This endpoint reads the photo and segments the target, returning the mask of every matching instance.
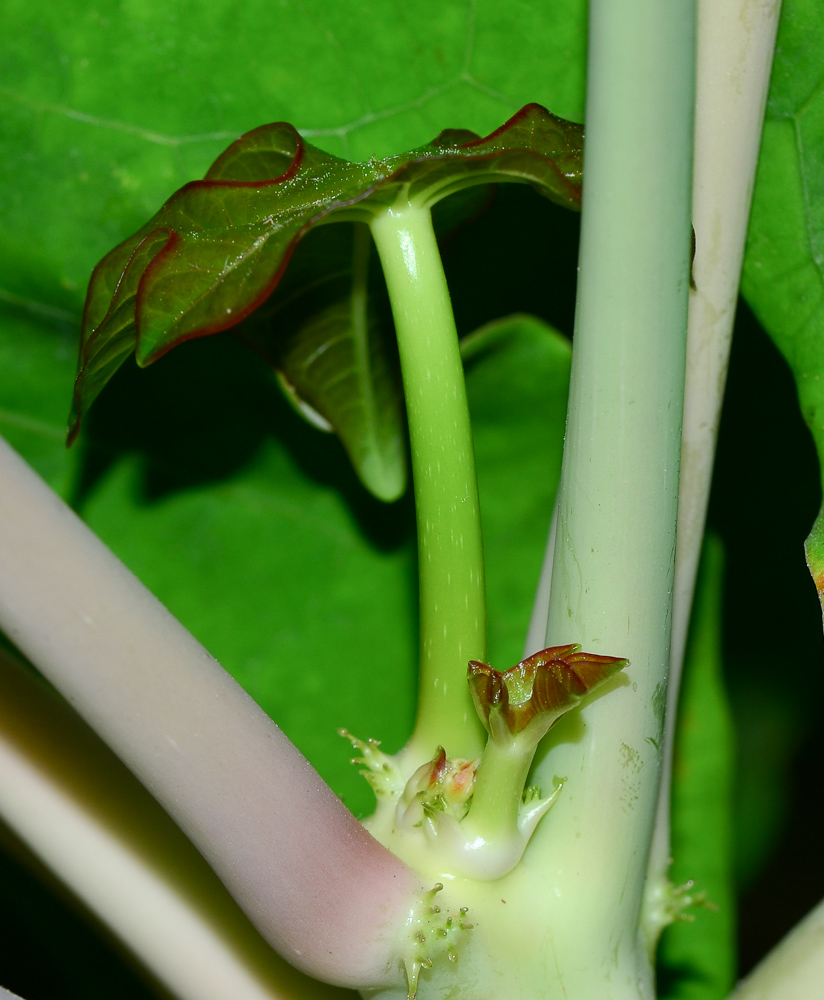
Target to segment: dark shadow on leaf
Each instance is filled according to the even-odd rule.
[[[820,832],[824,815],[820,784],[820,749],[824,733],[819,707],[824,696],[820,614],[815,589],[804,561],[803,542],[819,508],[821,496],[813,441],[798,409],[796,389],[789,369],[743,300],[738,308],[708,521],[724,540],[726,559],[724,594],[724,665],[736,725],[738,745],[735,812],[735,852],[739,870],[740,974],[745,975],[821,897],[824,885],[820,855]],[[775,683],[785,663],[792,663],[792,683]],[[791,639],[793,654],[777,662],[773,650],[786,648]],[[781,733],[789,733],[791,741],[777,742]]]
[[[254,459],[267,438],[278,438],[303,473],[322,485],[332,486],[343,495],[364,534],[375,546],[391,550],[404,541],[413,529],[413,509],[409,496],[389,506],[372,498],[360,484],[337,437],[311,428],[289,407],[267,366],[231,336],[223,335],[190,342],[142,371],[131,361],[125,363],[90,412],[79,447],[83,449],[81,470],[71,503],[79,511],[118,457],[133,452],[143,457],[143,498],[148,505],[170,494],[230,480]]]

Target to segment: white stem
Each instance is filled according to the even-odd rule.
[[[207,860],[266,940],[294,965],[316,977],[339,985],[370,986],[396,980],[396,934],[404,923],[411,903],[423,890],[416,876],[365,831],[285,736],[242,689],[39,478],[5,442],[0,442],[0,627],[92,726],[166,809]]]
[[[813,1000],[821,995],[824,982],[824,902],[822,902],[801,921],[736,988],[729,1000]]]
[[[699,0],[694,172],[693,179],[693,223],[696,240],[693,267],[694,288],[690,293],[685,394],[671,653],[664,745],[663,777],[650,864],[651,887],[666,876],[670,850],[669,812],[673,746],[679,685],[703,533],[723,397],[738,288],[781,0]]]
[[[108,927],[174,996],[184,1000],[309,1000],[320,995],[321,984],[305,980],[260,938],[207,865],[159,806],[109,750],[51,690],[0,650],[0,816],[37,856]]]

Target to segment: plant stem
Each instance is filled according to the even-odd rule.
[[[546,645],[578,642],[590,651],[629,658],[626,685],[561,721],[548,737],[551,748],[538,771],[538,784],[547,785],[553,772],[569,779],[550,817],[538,830],[538,847],[554,874],[547,891],[563,901],[549,918],[556,954],[579,957],[561,962],[568,997],[653,997],[653,971],[639,932],[645,874],[657,795],[670,637],[689,274],[694,58],[694,4],[689,0],[593,0],[590,7],[585,169],[579,283],[572,373]],[[592,960],[584,962],[579,948],[583,936]]]
[[[665,879],[670,855],[670,792],[673,744],[680,678],[702,541],[750,208],[781,0],[716,2],[712,0],[699,0],[696,88],[695,153],[692,218],[697,241],[692,269],[694,286],[690,293],[684,413],[671,653],[661,790],[650,862],[650,884]]]
[[[520,807],[525,784],[534,754],[524,750],[516,739],[507,744],[500,744],[490,737],[487,743],[477,775],[470,814],[464,822],[467,831],[478,831],[488,842],[503,841],[516,835]]]
[[[485,591],[480,516],[474,457],[462,365],[448,290],[428,208],[400,200],[370,223],[387,284],[395,323],[408,416],[417,517],[420,584],[420,695],[416,728],[406,752],[419,763],[431,757],[439,744],[445,745],[451,756],[477,757],[483,745],[483,733],[467,688],[466,672],[469,659],[486,659]]]
[[[14,994],[4,988],[0,987],[0,1000],[24,1000],[16,994]]]
[[[550,528],[535,595],[523,653],[523,659],[544,648],[545,643],[550,597],[552,572],[557,531],[557,516],[558,510],[556,498],[550,523]]]
[[[417,877],[370,836],[263,711],[4,441],[0,440],[0,628],[114,750],[189,836],[266,940],[299,969],[336,984],[363,987],[397,980],[397,932],[423,888]]]

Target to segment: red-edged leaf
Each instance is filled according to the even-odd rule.
[[[536,743],[560,717],[572,708],[584,697],[629,663],[626,659],[582,652],[580,645],[572,644],[542,649],[503,673],[477,661],[470,661],[468,672],[469,685],[478,714],[493,738],[508,740],[526,731]]]
[[[448,130],[427,146],[383,160],[353,163],[334,157],[305,142],[290,124],[265,125],[241,137],[218,158],[202,181],[191,182],[175,193],[151,221],[103,259],[94,271],[87,298],[69,438],[75,438],[81,416],[132,349],[140,365],[148,365],[178,343],[234,327],[266,301],[280,280],[299,240],[322,221],[368,221],[400,196],[430,207],[452,193],[477,185],[508,181],[529,183],[545,196],[573,208],[580,206],[582,127],[557,118],[538,105],[529,105],[483,140],[465,131]],[[319,412],[335,407],[312,403]]]

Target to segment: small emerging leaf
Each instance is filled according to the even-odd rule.
[[[450,758],[443,747],[439,746],[433,759],[420,766],[408,780],[401,796],[398,814],[409,827],[418,826],[426,820],[434,821],[439,813],[446,813],[459,823],[468,813],[475,785],[476,774],[480,761],[476,759]]]
[[[468,671],[469,686],[478,714],[492,737],[498,742],[507,742],[527,730],[536,743],[560,717],[572,708],[586,695],[628,664],[626,659],[582,652],[579,644],[546,648],[534,654],[503,673],[477,661],[470,661]]]
[[[286,396],[302,416],[321,430],[337,432],[363,484],[379,499],[389,502],[401,497],[406,485],[405,420],[396,345],[374,299],[374,275],[370,275],[370,235],[364,224],[319,227],[303,242],[276,295],[235,328],[235,334],[274,368]]]
[[[401,197],[428,206],[469,187],[503,181],[529,183],[544,196],[574,209],[580,206],[583,127],[561,120],[535,104],[527,106],[485,139],[464,131],[445,131],[432,142],[411,152],[365,163],[353,163],[325,153],[306,142],[290,124],[265,125],[241,137],[216,160],[204,179],[183,186],[142,229],[107,255],[93,273],[84,312],[80,358],[68,439],[75,439],[83,413],[133,349],[141,367],[151,363],[180,342],[233,328],[263,304],[279,283],[298,242],[316,225],[330,221],[368,221]],[[349,428],[349,441],[327,398],[328,375],[314,380],[312,391],[299,386],[284,368],[280,370],[297,394],[343,435],[351,455],[365,450],[358,438],[375,431]],[[355,374],[365,392],[384,377],[378,370],[374,384],[363,369]],[[331,319],[336,329],[350,329],[337,312]],[[399,489],[391,484],[377,487],[387,495]],[[318,331],[309,324],[305,336],[318,338]],[[280,334],[275,326],[268,335],[276,340]],[[297,356],[312,354],[298,347]]]

